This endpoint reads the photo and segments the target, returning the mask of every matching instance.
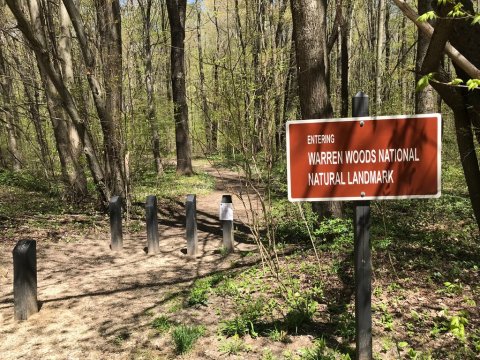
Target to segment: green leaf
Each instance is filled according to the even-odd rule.
[[[438,0],[438,2],[437,2],[439,6],[446,5],[447,4],[447,0]]]
[[[417,92],[421,91],[426,88],[429,84],[430,80],[432,80],[435,74],[436,73],[430,73],[420,78],[418,82],[417,81],[416,90]]]
[[[417,20],[420,22],[427,22],[425,21],[436,19],[437,17],[436,13],[434,11],[430,11],[428,12],[427,12],[418,17]]]
[[[473,90],[479,87],[480,85],[480,79],[469,79],[466,84],[468,88],[468,90]]]
[[[404,341],[400,342],[398,344],[399,349],[400,348],[404,348],[409,345],[408,344],[408,343]]]
[[[461,9],[463,8],[463,4],[461,3],[457,3],[454,7],[447,15],[447,16],[452,17],[462,17],[468,15]]]
[[[471,25],[476,25],[474,24],[480,23],[480,14],[476,14],[473,19]]]
[[[458,78],[456,78],[447,84],[452,85],[454,85],[455,86],[460,84],[463,83],[463,80]]]

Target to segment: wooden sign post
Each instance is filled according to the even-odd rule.
[[[371,280],[372,268],[371,257],[370,234],[370,200],[355,201],[354,218],[354,265],[355,287],[355,309],[356,339],[356,360],[372,360],[372,325],[371,302]],[[363,117],[369,115],[368,96],[362,92],[358,92],[352,99],[352,115],[355,117]]]

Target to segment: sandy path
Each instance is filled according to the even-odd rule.
[[[132,349],[141,348],[151,336],[149,313],[169,303],[173,303],[178,295],[190,286],[196,277],[238,265],[243,251],[251,251],[256,247],[252,244],[235,243],[236,253],[225,257],[220,254],[222,238],[218,215],[218,208],[221,196],[233,186],[236,174],[227,172],[222,174],[213,169],[205,169],[217,177],[217,188],[211,194],[197,198],[199,249],[199,256],[195,259],[187,257],[181,250],[186,248],[184,221],[180,212],[167,219],[164,214],[159,214],[160,253],[152,256],[145,254],[146,238],[145,231],[124,235],[124,249],[120,253],[109,250],[110,236],[107,222],[98,230],[93,229],[81,240],[73,243],[37,241],[38,285],[38,299],[41,304],[41,310],[26,321],[18,322],[13,320],[12,267],[11,249],[2,244],[0,256],[1,277],[0,302],[0,358],[4,360],[15,359],[118,359],[131,358]],[[239,200],[234,198],[237,216],[243,216]],[[204,322],[214,321],[209,314],[205,314]],[[122,346],[114,344],[121,336]],[[183,319],[189,323],[195,319]]]

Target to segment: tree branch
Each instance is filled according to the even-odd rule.
[[[473,64],[467,59],[455,48],[448,42],[446,42],[444,48],[445,53],[449,56],[452,61],[472,78],[476,79],[480,79],[480,70]],[[403,0],[393,0],[399,9],[423,32],[430,38],[431,38],[434,32],[434,28],[427,22],[422,22],[418,21],[418,14]]]

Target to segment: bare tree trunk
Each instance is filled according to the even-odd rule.
[[[150,125],[152,140],[152,150],[157,176],[161,176],[163,173],[163,167],[160,154],[160,142],[156,114],[156,110],[154,94],[154,79],[152,65],[152,48],[150,31],[151,33],[151,20],[152,0],[139,0],[138,3],[142,11],[143,29],[143,46],[144,54],[145,76],[145,82],[147,97],[147,118]]]
[[[5,58],[3,50],[5,43],[0,34],[0,85],[3,101],[3,105],[1,108],[1,113],[3,113],[5,121],[4,121],[7,132],[8,143],[7,141],[9,154],[10,154],[13,171],[20,171],[22,167],[22,160],[18,145],[17,133],[14,126],[18,126],[14,118],[14,112],[12,80]]]
[[[205,76],[203,64],[203,50],[202,46],[201,25],[201,5],[197,0],[196,4],[197,18],[197,28],[196,26],[197,38],[198,61],[199,71],[199,82],[200,80],[199,88],[203,118],[204,118],[205,135],[206,143],[205,150],[208,155],[214,152],[213,135],[213,123],[212,121],[206,94],[205,89]]]
[[[186,95],[185,63],[185,44],[184,46],[185,34],[186,0],[167,0],[166,3],[170,23],[171,37],[171,68],[172,90],[174,109],[175,130],[176,136],[177,173],[183,175],[191,175],[193,172],[191,160],[191,148],[188,118],[188,107]]]
[[[424,113],[430,113],[435,111],[435,101],[434,90],[430,84],[427,87],[419,91],[415,92],[415,113],[419,114]],[[415,84],[422,78],[421,71],[422,66],[430,41],[428,36],[418,29],[415,68]],[[418,0],[418,11],[420,15],[432,10],[431,1],[429,0]]]
[[[72,96],[57,70],[50,61],[48,49],[42,41],[41,38],[35,31],[29,23],[19,4],[16,0],[6,0],[7,4],[15,17],[17,21],[19,30],[22,32],[29,44],[37,56],[37,60],[43,68],[46,74],[53,84],[62,100],[65,109],[68,113],[75,125],[80,136],[94,180],[95,184],[103,202],[107,204],[111,194],[105,185],[103,171],[99,163],[94,149],[85,131],[83,120],[79,114]]]
[[[375,115],[381,115],[382,97],[382,86],[383,64],[383,57],[382,57],[384,41],[385,4],[385,0],[379,0],[378,10],[377,25],[376,51],[375,59],[376,57],[375,76]]]
[[[349,44],[349,39],[351,28],[351,24],[353,12],[354,4],[355,4],[354,0],[349,0],[347,5],[346,14],[342,15],[342,19],[340,32],[341,54],[341,117],[348,117],[348,112],[350,100],[349,93],[349,55],[350,51]]]
[[[60,97],[55,87],[48,77],[43,65],[37,55],[37,62],[44,87],[46,92],[47,106],[52,124],[61,166],[62,177],[65,185],[65,191],[74,201],[83,200],[87,195],[87,183],[84,171],[79,160],[79,152],[75,152],[75,148],[81,148],[79,144],[73,144],[72,141],[78,141],[78,135],[73,128],[72,133],[76,135],[70,135],[69,125],[70,121],[66,119],[62,106]],[[44,21],[45,17],[43,13],[46,9],[40,6],[40,2],[36,0],[31,0],[29,3],[29,9],[32,25],[37,36],[45,48],[49,47],[45,32]]]
[[[215,32],[216,36],[215,39],[216,45],[215,49],[216,49],[213,59],[214,66],[213,73],[214,99],[213,109],[212,126],[212,144],[217,152],[219,148],[218,139],[218,126],[217,113],[219,105],[217,100],[219,96],[219,63],[220,41],[220,31],[218,23],[217,9],[216,0],[213,0],[213,7],[214,13],[213,17],[215,28]]]
[[[333,114],[327,83],[326,65],[325,61],[326,55],[326,16],[327,4],[326,0],[300,0],[291,2],[292,15],[293,21],[293,32],[295,43],[298,72],[299,92],[302,119],[331,118]],[[332,215],[341,216],[341,202],[335,202],[321,203],[315,202],[311,205],[321,218]]]
[[[119,0],[95,0],[97,20],[97,29],[100,36],[101,56],[103,68],[104,87],[105,91],[103,114],[100,117],[104,138],[105,160],[105,170],[106,180],[113,193],[123,197],[127,195],[127,180],[125,174],[125,161],[123,136],[121,130],[122,108],[122,53],[121,30],[121,13]],[[69,11],[70,17],[73,19],[71,12]],[[67,7],[66,0],[64,2]]]
[[[72,56],[72,48],[71,23],[70,18],[62,1],[60,0],[59,5],[60,35],[58,42],[58,54],[59,54],[63,78],[70,89],[74,83],[73,67]],[[67,124],[69,137],[73,155],[78,162],[83,153],[83,150],[80,137],[73,123],[69,117],[65,117]]]

